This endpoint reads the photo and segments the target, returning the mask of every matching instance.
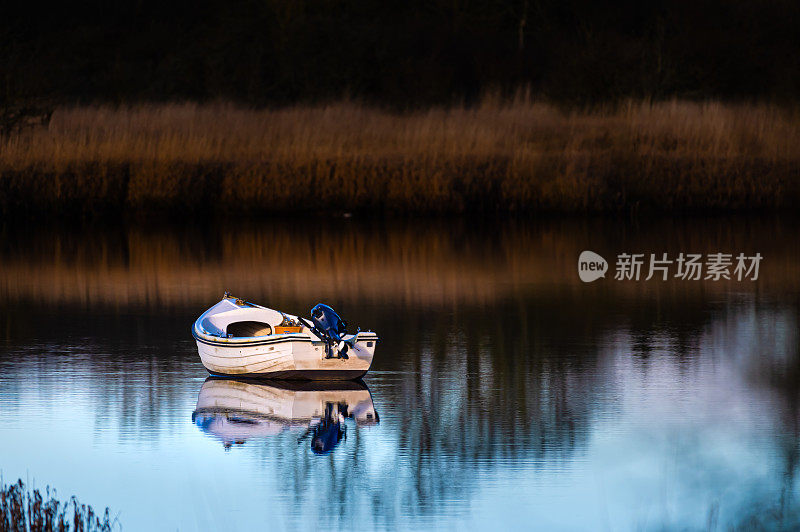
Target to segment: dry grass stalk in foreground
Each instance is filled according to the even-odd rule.
[[[6,486],[3,482],[0,486],[0,532],[13,531],[62,532],[71,530],[84,532],[109,532],[118,525],[117,520],[111,521],[108,507],[102,516],[95,514],[91,506],[81,505],[74,496],[68,501],[63,503],[56,498],[54,491],[52,495],[48,486],[44,498],[37,488],[30,492],[20,478],[19,482]]]
[[[302,106],[273,110],[248,110],[229,105],[171,104],[113,108],[104,106],[57,109],[48,126],[0,139],[0,208],[7,212],[28,209],[53,211],[152,210],[247,212],[282,212],[296,210],[353,210],[415,212],[512,211],[613,211],[640,208],[665,210],[783,208],[800,198],[800,114],[774,106],[679,102],[631,103],[609,111],[564,113],[555,107],[522,97],[510,102],[489,98],[476,108],[444,108],[397,114],[347,102],[318,107]]]

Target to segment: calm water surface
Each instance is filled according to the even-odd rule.
[[[96,507],[109,506],[126,530],[190,530],[434,528],[659,529],[797,528],[800,524],[797,482],[800,456],[800,252],[794,220],[742,218],[651,222],[582,220],[492,224],[460,221],[392,224],[358,222],[228,224],[218,227],[6,228],[0,231],[0,466],[6,482],[20,477],[39,487],[50,485]],[[247,299],[295,313],[306,313],[318,301],[327,301],[351,323],[378,331],[382,339],[364,385],[316,387],[208,380],[189,330],[193,320],[227,289]],[[577,279],[577,256],[587,248],[613,261],[618,253],[762,253],[759,281],[616,281],[611,274],[589,285]],[[335,434],[314,429],[326,405],[347,415]],[[222,415],[208,405],[240,403],[241,411]],[[322,438],[326,453],[313,448]]]

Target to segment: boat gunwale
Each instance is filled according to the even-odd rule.
[[[306,343],[325,342],[310,332],[284,333],[273,333],[269,335],[246,337],[224,337],[212,334],[204,329],[201,324],[203,320],[214,307],[212,306],[200,315],[193,324],[192,335],[197,341],[208,345],[233,347],[267,345],[273,343],[296,342]],[[360,331],[352,335],[356,336],[363,337],[365,341],[379,341],[377,334],[371,331]],[[244,303],[254,308],[271,309],[245,301]],[[278,311],[287,316],[288,314]]]
[[[192,414],[192,421],[194,422],[197,415],[210,414],[214,415],[223,414],[228,415],[232,414],[247,417],[255,418],[261,421],[279,422],[283,424],[296,424],[293,420],[297,419],[299,424],[316,419],[321,419],[321,417],[295,418],[288,418],[244,409],[240,409],[221,407],[215,407],[200,407],[195,409]]]
[[[306,333],[283,333],[251,337],[235,337],[225,338],[212,335],[202,329],[199,325],[200,318],[195,323],[192,333],[196,341],[209,345],[233,347],[266,345],[289,342],[312,343],[322,343],[324,340],[314,340],[310,334]],[[359,336],[358,342],[363,341],[373,341],[377,342],[380,340],[376,333],[372,332],[361,332],[357,333]]]

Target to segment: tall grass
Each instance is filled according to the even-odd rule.
[[[39,532],[63,532],[71,530],[78,532],[110,532],[117,523],[110,520],[108,507],[102,516],[95,514],[91,506],[80,504],[74,496],[65,502],[60,502],[48,487],[44,496],[37,488],[30,492],[21,479],[16,483],[10,485],[0,484],[0,532],[34,531]]]
[[[140,211],[271,213],[304,210],[431,212],[579,211],[600,212],[634,209],[677,210],[785,208],[800,198],[800,112],[767,105],[673,102],[635,102],[592,112],[566,111],[523,95],[509,101],[487,96],[480,106],[440,108],[397,114],[351,102],[254,111],[229,104],[190,104],[74,107],[55,110],[49,125],[0,139],[0,207],[4,212],[37,211],[53,212]]]

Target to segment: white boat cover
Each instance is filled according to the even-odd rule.
[[[248,306],[242,307],[237,305],[232,301],[226,298],[219,302],[206,312],[204,317],[201,322],[201,327],[208,333],[217,336],[227,336],[227,327],[232,323],[247,321],[265,323],[274,328],[282,323],[284,318],[282,314],[275,310],[263,307],[255,306]]]

